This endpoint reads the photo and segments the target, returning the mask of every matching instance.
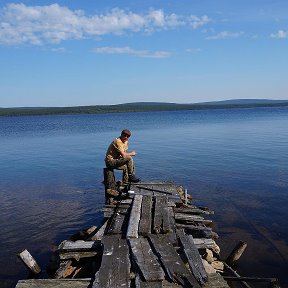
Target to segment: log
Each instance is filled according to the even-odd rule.
[[[39,274],[41,272],[41,268],[39,266],[36,261],[28,251],[28,250],[24,249],[26,250],[24,250],[18,254],[18,256],[23,262],[30,271],[34,274]]]
[[[138,238],[138,230],[141,212],[142,197],[144,196],[140,195],[135,195],[133,201],[132,208],[130,214],[129,222],[128,226],[127,233],[126,237],[129,239],[130,238]]]
[[[239,241],[239,242],[232,251],[228,257],[227,256],[226,263],[229,265],[233,265],[241,256],[245,250],[247,246],[247,243],[243,242],[244,241]]]

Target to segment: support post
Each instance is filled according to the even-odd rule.
[[[39,274],[41,272],[41,268],[39,266],[36,261],[28,251],[28,250],[24,249],[20,254],[19,252],[18,256],[23,262],[30,271],[35,274]]]

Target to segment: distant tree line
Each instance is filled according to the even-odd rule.
[[[221,105],[187,104],[165,103],[147,103],[143,102],[141,103],[132,103],[112,105],[79,106],[71,107],[35,107],[13,108],[0,108],[0,116],[15,116],[50,115],[57,115],[80,114],[95,114],[114,113],[137,112],[169,111],[186,110],[220,109],[246,108],[265,107],[288,107],[288,102],[278,103],[266,103],[244,104],[225,104]]]

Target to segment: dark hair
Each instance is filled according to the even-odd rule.
[[[124,134],[130,137],[131,135],[131,134],[130,130],[126,129],[124,129],[121,133],[121,135],[125,135]]]

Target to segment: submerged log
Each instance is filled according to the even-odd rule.
[[[245,250],[247,246],[247,243],[240,241],[235,247],[232,251],[230,255],[227,257],[226,262],[229,265],[233,265],[241,256]]]
[[[18,254],[18,256],[23,262],[30,271],[35,274],[39,274],[41,272],[41,268],[39,266],[36,261],[28,251],[28,250],[24,249],[26,250],[24,250]]]

